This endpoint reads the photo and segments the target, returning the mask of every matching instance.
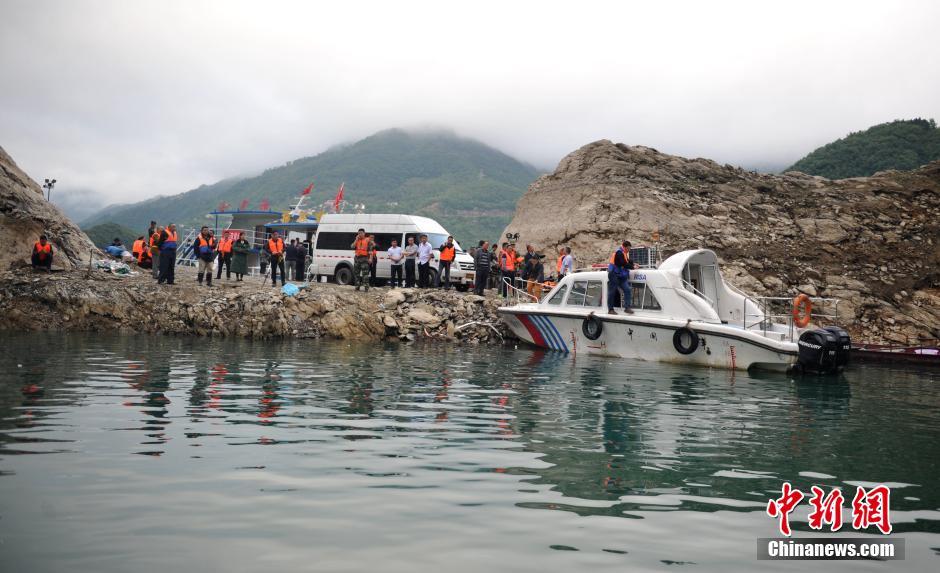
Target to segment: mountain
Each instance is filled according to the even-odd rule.
[[[861,341],[889,340],[903,343],[909,338],[940,338],[940,160],[911,171],[889,171],[870,177],[835,181],[793,172],[782,175],[759,174],[704,159],[689,159],[665,154],[646,147],[622,145],[603,140],[586,145],[563,158],[554,172],[539,178],[518,203],[516,214],[506,231],[520,233],[520,244],[532,243],[552,261],[559,245],[571,246],[579,266],[605,262],[620,240],[629,239],[635,244],[646,243],[657,230],[665,254],[693,248],[711,248],[721,257],[723,275],[737,286],[755,295],[792,297],[799,292],[839,299],[839,320]],[[549,226],[546,213],[554,215]]]
[[[136,239],[140,236],[146,234],[146,229],[132,229],[119,224],[110,223],[103,223],[83,229],[86,235],[93,241],[96,246],[103,248],[111,244],[114,238],[119,238],[129,251]]]
[[[0,146],[0,243],[3,247],[0,251],[0,271],[29,265],[32,249],[40,234],[46,234],[54,249],[53,269],[81,268],[87,265],[91,257],[100,254],[86,235],[57,207],[47,201],[41,187],[16,165],[12,158]]]
[[[465,242],[495,238],[512,216],[517,201],[538,174],[536,169],[482,143],[443,131],[409,132],[398,128],[380,132],[350,145],[338,146],[318,155],[295,160],[254,177],[227,180],[169,197],[159,197],[130,205],[111,206],[84,221],[83,226],[88,227],[104,222],[114,222],[144,231],[152,220],[192,225],[205,221],[205,215],[224,201],[235,207],[247,198],[255,209],[263,199],[269,199],[272,210],[287,208],[311,181],[316,185],[307,205],[316,205],[333,198],[340,184],[345,182],[345,199],[351,203],[365,204],[367,213],[411,213],[435,218],[460,240]]]
[[[812,175],[817,175],[832,179],[870,176],[878,172],[894,169],[901,170],[911,170],[940,158],[940,130],[933,119],[915,119],[911,120],[899,120],[874,126],[862,132],[856,132],[817,149],[791,166],[785,171],[798,171]]]

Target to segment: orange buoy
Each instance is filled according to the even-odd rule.
[[[797,327],[802,328],[806,327],[809,323],[811,319],[812,305],[810,298],[806,294],[802,293],[793,299],[793,306],[792,315],[794,323]]]

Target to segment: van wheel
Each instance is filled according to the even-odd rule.
[[[353,281],[353,274],[351,269],[347,266],[343,265],[338,267],[335,271],[334,276],[336,283],[343,286],[347,285],[351,285]]]
[[[688,327],[683,327],[676,330],[673,337],[673,343],[676,350],[681,354],[686,355],[691,354],[699,347],[699,337],[697,333]]]
[[[434,288],[438,285],[438,278],[439,274],[438,271],[432,268],[433,269],[429,269],[429,287]]]

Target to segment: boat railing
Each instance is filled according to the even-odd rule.
[[[530,282],[517,277],[514,281],[510,281],[510,277],[504,277],[501,279],[502,283],[502,288],[505,288],[509,299],[513,305],[524,303],[538,303],[539,299],[528,292],[514,285],[513,282],[519,283],[520,282],[525,283]],[[541,283],[539,288],[542,288]]]
[[[682,278],[681,281],[686,290],[688,290],[700,297],[709,303],[713,307],[715,307],[715,303],[713,299],[704,294],[703,292],[698,289],[690,282]]]
[[[787,329],[786,336],[789,341],[794,342],[797,336],[798,328],[795,323],[793,310],[795,301],[794,297],[778,297],[745,295],[742,312],[742,329],[747,330],[760,330],[765,336],[775,323],[785,325]],[[811,303],[810,323],[836,324],[839,320],[838,305],[841,299],[821,297],[808,297]],[[752,302],[759,312],[748,312],[748,301]],[[748,324],[748,319],[754,319],[754,323]]]

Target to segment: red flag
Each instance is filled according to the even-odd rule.
[[[307,187],[305,188],[301,194],[303,196],[309,195],[312,190],[314,186],[314,183],[312,183]]]
[[[270,210],[269,206],[269,202],[268,199],[264,199],[260,202],[259,207],[259,209],[263,211],[268,211]]]
[[[345,183],[343,182],[340,186],[337,194],[334,200],[334,210],[338,210],[340,202],[343,200],[344,192],[344,187]]]
[[[243,199],[240,204],[239,209],[240,210],[246,210],[249,205],[249,200],[247,199]]]
[[[223,201],[221,202],[220,202],[217,209],[218,211],[223,212],[227,211],[230,206],[230,204],[224,201]]]

